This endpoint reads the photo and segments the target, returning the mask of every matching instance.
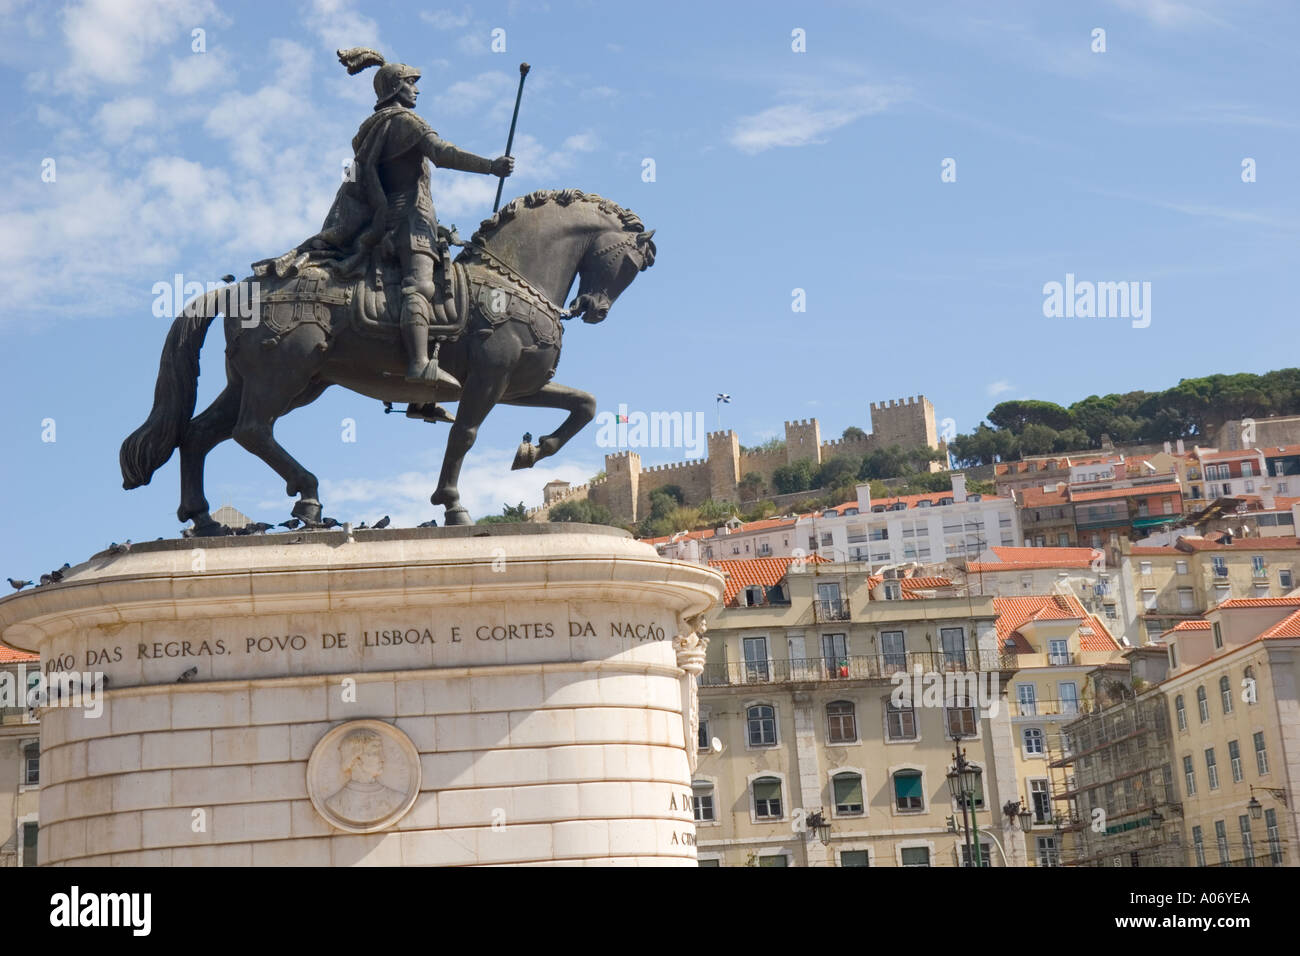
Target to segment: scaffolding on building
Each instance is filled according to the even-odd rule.
[[[1158,691],[1134,696],[1131,692],[1125,699],[1091,710],[1065,726],[1048,740],[1049,777],[1062,866],[1187,866],[1182,836],[1182,805],[1168,745],[1171,734],[1166,700]]]

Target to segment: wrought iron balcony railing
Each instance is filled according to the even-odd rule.
[[[1007,670],[1015,665],[998,651],[982,650],[961,653],[917,652],[901,654],[857,655],[834,659],[818,658],[740,662],[707,665],[699,678],[700,686],[718,686],[848,680],[873,680],[888,681],[900,672],[911,674],[919,669],[922,673]]]

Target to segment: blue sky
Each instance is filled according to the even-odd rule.
[[[247,273],[251,261],[281,253],[320,228],[356,127],[372,108],[371,73],[349,78],[333,57],[338,46],[367,45],[424,70],[419,110],[445,138],[483,155],[503,151],[520,60],[531,62],[507,198],[535,188],[577,186],[631,207],[656,231],[658,262],[627,291],[603,325],[570,328],[557,380],[596,393],[602,409],[702,411],[713,429],[716,391],[732,394],[722,420],[751,445],[780,432],[783,420],[817,416],[826,436],[869,423],[868,403],[923,392],[966,432],[1000,399],[1031,396],[1068,403],[1093,393],[1167,387],[1186,376],[1293,366],[1291,289],[1297,258],[1297,6],[1244,0],[1111,0],[1064,3],[435,4],[106,0],[64,4],[0,0],[0,97],[4,98],[0,203],[0,354],[2,358],[0,573],[29,577],[122,540],[176,535],[177,459],[139,491],[121,490],[116,449],[147,413],[167,322],[151,315],[154,282]],[[442,514],[429,505],[446,429],[382,415],[379,403],[336,388],[278,424],[278,439],[321,478],[326,513],[342,519],[412,523]],[[520,500],[536,505],[547,479],[584,480],[604,464],[593,426],[533,472],[506,470],[521,432],[549,432],[561,413],[501,408],[485,424],[463,472],[462,495],[477,515]],[[1151,326],[1137,330],[1125,319],[1045,319],[1042,286],[1069,274],[1096,281],[1150,281]],[[208,498],[273,522],[289,516],[281,479],[231,442],[209,456]],[[495,179],[435,170],[433,195],[443,221],[468,230],[490,212]],[[200,408],[220,391],[222,341],[215,331],[204,350]],[[676,460],[682,453],[645,449],[647,464]],[[957,182],[940,182],[941,162],[956,160]],[[1258,181],[1242,183],[1241,162],[1255,159]],[[342,419],[356,419],[357,441],[342,442]],[[505,29],[506,52],[491,52],[492,29]],[[206,52],[191,52],[193,29],[205,30]],[[792,290],[805,290],[807,311],[792,312]],[[1092,52],[1094,29],[1105,29],[1106,52]],[[792,51],[792,30],[805,31],[806,52]],[[55,160],[55,182],[41,180],[45,159]],[[655,160],[655,181],[642,181],[645,158]]]

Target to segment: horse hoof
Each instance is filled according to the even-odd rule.
[[[521,443],[518,448],[510,470],[519,470],[532,467],[538,459],[539,448],[531,443]]]
[[[322,505],[317,499],[301,499],[294,506],[291,512],[291,516],[300,518],[308,524],[317,524],[321,522],[322,514]]]
[[[468,510],[460,506],[445,510],[444,526],[449,526],[468,525],[473,524],[469,514]]]
[[[230,528],[209,518],[208,520],[202,523],[196,522],[192,531],[193,537],[212,537],[225,536],[232,533]]]

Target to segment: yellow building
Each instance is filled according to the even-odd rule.
[[[1170,711],[1172,761],[1183,795],[1183,834],[1188,866],[1297,866],[1296,842],[1300,829],[1300,621],[1300,598],[1231,599],[1213,609],[1202,621],[1187,622],[1165,635],[1170,670],[1161,687]]]
[[[1010,717],[1005,694],[1009,660],[998,645],[993,597],[958,596],[947,579],[869,576],[864,566],[772,558],[711,563],[727,575],[725,602],[710,619],[708,661],[701,677],[700,761],[693,782],[699,858],[702,866],[955,866],[968,859],[961,810],[946,780],[957,745],[983,770],[974,808],[985,865],[1025,865],[1023,837],[1001,808],[1018,799]]]
[[[1024,834],[1026,856],[1032,865],[1054,866],[1069,858],[1068,848],[1063,845],[1069,831],[1056,832],[1060,807],[1053,804],[1049,754],[1058,749],[1062,727],[1093,707],[1087,674],[1098,666],[1120,659],[1121,649],[1099,618],[1089,613],[1071,592],[994,599],[998,637],[1003,650],[1014,655],[1016,669],[1008,692],[1020,803],[1033,813],[1033,827]]]
[[[36,866],[39,823],[39,724],[18,695],[25,695],[28,671],[35,673],[39,666],[38,656],[0,646],[0,867]]]
[[[1157,547],[1133,545],[1124,538],[1118,545],[1122,585],[1133,600],[1125,603],[1132,608],[1125,632],[1134,643],[1155,640],[1181,620],[1199,618],[1215,605],[1232,598],[1263,598],[1284,596],[1295,588],[1295,571],[1300,565],[1300,542],[1295,538],[1238,538],[1226,543],[1199,537],[1182,537],[1173,546]]]

